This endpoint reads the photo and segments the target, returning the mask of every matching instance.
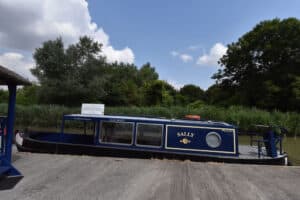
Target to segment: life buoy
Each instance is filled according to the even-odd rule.
[[[198,115],[185,115],[185,119],[192,120],[199,120],[202,118]]]

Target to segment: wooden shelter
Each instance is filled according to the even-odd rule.
[[[0,190],[13,188],[23,177],[19,171],[13,167],[11,163],[12,159],[12,149],[14,130],[15,111],[16,95],[17,85],[28,85],[32,84],[29,81],[18,74],[0,65],[0,85],[8,85],[9,96],[8,107],[7,115],[0,117]]]

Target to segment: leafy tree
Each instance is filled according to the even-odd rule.
[[[156,80],[149,83],[145,86],[144,93],[144,97],[145,105],[151,106],[154,105],[159,105],[170,106],[174,104],[174,98],[176,94],[176,91],[173,86],[172,86],[165,81],[160,80]]]
[[[40,86],[36,88],[34,93],[36,94],[38,103],[59,104],[70,106],[77,106],[84,102],[101,102],[110,106],[143,105],[159,105],[166,106],[186,104],[187,101],[193,101],[203,97],[203,92],[199,87],[191,85],[183,89],[181,94],[175,90],[173,86],[164,81],[158,79],[158,74],[150,63],[146,63],[139,68],[133,64],[120,63],[116,62],[112,63],[107,63],[106,58],[100,55],[102,45],[85,36],[79,39],[78,43],[68,46],[66,49],[61,38],[44,42],[42,47],[36,49],[34,53],[34,57],[36,65],[32,72],[38,79]],[[28,102],[27,98],[22,89],[19,93],[21,103]],[[29,94],[28,99],[33,98]]]
[[[51,40],[44,43],[41,48],[36,49],[34,56],[36,63],[36,65],[32,72],[38,79],[41,85],[38,96],[41,103],[46,103],[72,105],[78,105],[83,102],[96,101],[103,97],[105,93],[101,90],[104,79],[100,70],[98,69],[105,63],[105,59],[100,56],[99,55],[102,46],[88,37],[85,36],[80,38],[78,43],[70,46],[65,50],[61,37],[53,41]],[[97,87],[98,89],[92,88]]]
[[[237,93],[234,87],[230,87],[226,85],[222,84],[215,84],[211,86],[205,91],[206,102],[212,105],[229,106],[233,104],[240,104],[242,100],[240,95],[238,94]]]
[[[34,85],[26,86],[25,86],[17,90],[17,94],[16,103],[19,104],[24,105],[28,105],[37,104],[38,103],[37,94],[39,87],[38,85],[32,84]]]
[[[293,105],[298,105],[294,107],[296,108],[294,109],[299,109],[300,101],[300,76],[297,76],[292,84],[291,83],[292,93]]]
[[[0,89],[0,103],[8,103],[8,99],[9,93],[8,95],[8,90],[6,90]]]
[[[53,41],[51,39],[50,41],[44,42],[42,47],[36,49],[33,56],[35,60],[36,64],[35,68],[31,70],[32,74],[36,76],[41,84],[53,79],[62,79],[64,75],[64,74],[68,72],[68,69],[66,61],[66,56],[64,50],[64,45],[61,38],[59,38]]]
[[[181,95],[185,98],[185,102],[187,103],[191,103],[198,100],[204,100],[205,96],[204,91],[199,87],[195,85],[190,84],[188,85],[184,85],[179,91]]]
[[[150,62],[145,64],[139,69],[137,76],[138,74],[138,85],[142,86],[143,84],[151,81],[158,80],[159,75],[158,74],[155,70],[155,68],[151,66]]]
[[[225,55],[220,59],[220,63],[223,67],[213,77],[219,83],[226,88],[234,88],[234,93],[241,97],[241,103],[245,105],[273,108],[285,109],[300,109],[299,103],[296,104],[295,99],[297,88],[297,78],[300,74],[300,21],[294,17],[282,20],[278,19],[263,21],[254,27],[254,29],[242,36],[238,41],[228,45],[228,49]]]

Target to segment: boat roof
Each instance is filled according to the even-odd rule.
[[[223,122],[207,120],[193,120],[173,119],[159,118],[130,116],[112,115],[104,115],[84,114],[67,114],[69,115],[64,115],[64,118],[71,119],[79,119],[83,120],[85,118],[92,119],[90,118],[97,119],[102,119],[111,120],[109,119],[118,120],[131,120],[136,121],[155,122],[162,123],[179,124],[196,125],[200,126],[215,127],[232,128],[236,128],[234,125]]]

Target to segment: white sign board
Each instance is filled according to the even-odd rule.
[[[82,104],[81,110],[81,114],[99,115],[104,115],[104,104],[89,104],[83,103],[85,104]]]

